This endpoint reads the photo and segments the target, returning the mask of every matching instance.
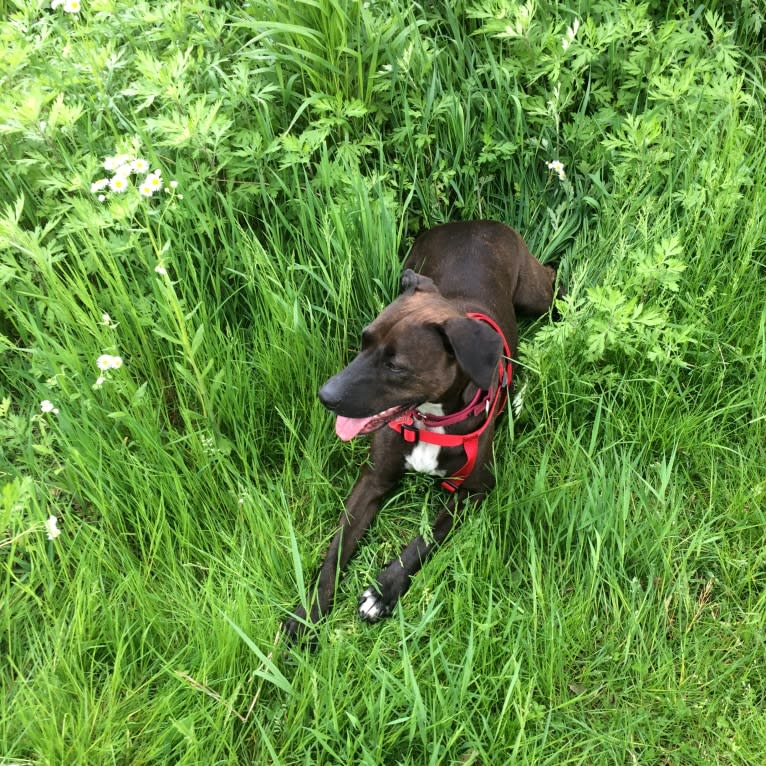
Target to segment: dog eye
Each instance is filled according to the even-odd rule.
[[[403,368],[395,364],[393,360],[389,359],[384,362],[384,365],[388,371],[395,373],[400,373],[405,372]]]

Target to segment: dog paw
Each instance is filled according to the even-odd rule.
[[[282,626],[282,630],[287,639],[291,642],[296,642],[306,630],[306,615],[305,610],[301,607],[297,607],[293,612],[293,614],[284,621]]]
[[[297,641],[300,636],[305,630],[305,624],[295,617],[290,617],[283,622],[282,631],[290,643],[293,643]]]
[[[316,635],[312,623],[307,621],[305,608],[298,606],[293,612],[293,614],[284,621],[282,625],[282,631],[289,644],[306,646],[310,649],[316,648]]]
[[[375,585],[369,587],[360,595],[358,610],[359,616],[368,623],[375,623],[389,616],[400,597],[409,588],[410,578],[398,562],[394,560],[381,573]]]
[[[358,611],[360,618],[369,623],[375,623],[390,615],[396,602],[397,598],[387,600],[376,588],[371,586],[366,589],[361,595],[359,600]]]

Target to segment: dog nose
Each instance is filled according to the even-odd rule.
[[[332,379],[328,381],[322,386],[318,392],[318,397],[323,405],[329,410],[334,411],[340,403],[341,398],[339,392]]]

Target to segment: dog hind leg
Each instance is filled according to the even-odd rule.
[[[551,267],[543,265],[530,255],[525,264],[521,267],[513,298],[513,305],[519,313],[534,317],[544,315],[551,307],[554,300],[554,286],[557,272]],[[562,297],[560,292],[556,297]]]

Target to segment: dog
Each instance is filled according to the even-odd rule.
[[[549,311],[554,303],[556,271],[534,259],[518,232],[500,222],[474,221],[442,224],[419,235],[403,265],[400,294],[361,333],[361,350],[348,366],[328,380],[317,393],[322,404],[336,416],[336,433],[343,441],[371,433],[370,457],[346,501],[337,530],[322,565],[308,611],[299,605],[283,626],[287,635],[294,640],[332,608],[337,576],[344,570],[385,495],[392,490],[406,471],[424,472],[442,478],[442,485],[450,494],[444,510],[436,518],[429,537],[416,536],[360,596],[358,611],[361,618],[372,624],[391,614],[396,602],[408,589],[411,579],[448,535],[468,497],[478,502],[495,486],[490,464],[494,425],[512,383],[512,362],[517,346],[517,313],[537,317]]]

